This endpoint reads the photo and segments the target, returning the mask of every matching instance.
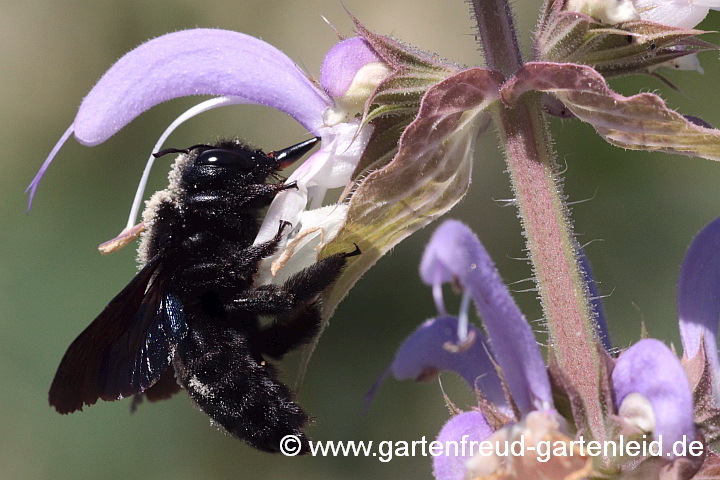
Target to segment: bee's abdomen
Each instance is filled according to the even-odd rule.
[[[277,380],[274,368],[251,350],[252,333],[239,331],[213,322],[195,321],[191,326],[187,337],[179,344],[174,362],[177,377],[199,408],[212,418],[214,422],[232,435],[242,439],[258,449],[277,453],[282,438],[287,435],[297,435],[303,444],[303,453],[310,447],[302,429],[308,420],[307,414],[293,400],[289,389]]]

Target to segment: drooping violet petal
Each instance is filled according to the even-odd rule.
[[[492,403],[502,406],[506,404],[505,397],[500,379],[496,372],[493,362],[488,353],[489,349],[484,336],[480,330],[471,325],[468,326],[468,337],[474,336],[474,342],[465,348],[460,348],[456,351],[451,351],[448,346],[458,344],[457,329],[459,320],[455,317],[440,317],[428,320],[418,327],[400,346],[391,365],[391,370],[394,377],[399,380],[409,379],[422,380],[442,371],[452,371],[462,376],[473,391],[477,387]]]
[[[108,70],[82,102],[75,121],[75,135],[79,142],[88,146],[102,143],[139,115],[157,104],[178,97],[204,94],[209,95],[242,97],[253,103],[268,106],[287,113],[314,133],[322,126],[322,112],[332,103],[322,91],[318,90],[294,62],[278,49],[256,38],[237,32],[212,29],[194,29],[164,35],[141,45],[124,56]]]
[[[340,97],[344,95],[359,70],[369,63],[382,61],[362,37],[352,37],[338,43],[329,50],[325,57],[320,76],[320,83],[329,95],[333,97]]]
[[[621,354],[617,361],[612,373],[612,382],[618,409],[628,395],[635,393],[641,394],[651,402],[655,416],[654,439],[662,438],[663,455],[672,452],[673,443],[686,437],[689,442],[695,438],[693,420],[692,394],[686,374],[675,354],[661,341],[654,339],[643,339]]]
[[[716,218],[698,233],[687,250],[678,279],[676,292],[677,310],[681,339],[686,357],[693,358],[698,352],[701,340],[704,339],[705,352],[713,375],[714,395],[716,399],[720,399],[718,384],[720,380],[720,361],[718,357],[717,336],[718,321],[720,321],[720,218]]]
[[[487,252],[469,227],[456,220],[447,220],[435,231],[424,253],[420,268],[421,277],[425,283],[448,282],[458,279],[463,287],[470,290],[488,333],[493,352],[503,372],[513,398],[522,414],[537,409],[550,409],[553,405],[549,381],[544,361],[531,328],[511,296]]]
[[[720,2],[716,0],[634,0],[636,9],[640,14],[641,19],[666,25],[687,28],[693,28],[697,25],[708,15],[710,8],[716,9],[720,8]]]
[[[492,430],[482,413],[477,411],[469,411],[454,416],[443,426],[436,440],[443,445],[443,455],[433,456],[433,473],[436,480],[465,480],[467,473],[467,461],[479,452],[479,443],[488,439],[492,435]],[[472,450],[470,442],[476,442]],[[457,450],[454,449],[457,444]]]
[[[588,287],[590,298],[590,302],[594,315],[594,320],[598,336],[603,344],[607,352],[612,350],[612,346],[607,325],[604,314],[604,310],[602,300],[597,289],[597,285],[592,274],[592,270],[583,248],[579,248],[579,258],[580,266],[584,275],[584,279]]]

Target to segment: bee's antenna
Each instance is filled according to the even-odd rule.
[[[152,156],[156,159],[169,154],[178,153],[188,154],[189,153],[191,149],[190,148],[186,149],[166,148],[168,149],[159,150],[161,151],[152,154]]]
[[[151,155],[156,158],[156,159],[166,155],[176,153],[189,154],[193,150],[200,148],[211,149],[216,148],[211,145],[203,144],[196,144],[184,149],[170,148],[164,149]]]

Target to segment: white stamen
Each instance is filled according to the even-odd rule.
[[[458,341],[460,345],[467,341],[468,337],[469,311],[469,305],[471,296],[468,289],[464,289],[460,309],[458,317],[458,327],[457,331]]]
[[[231,105],[252,103],[246,99],[241,97],[235,97],[226,96],[211,99],[200,103],[190,108],[182,114],[167,127],[155,145],[152,151],[154,153],[160,150],[164,143],[174,130],[183,123],[193,117],[199,114],[218,107]],[[144,170],[134,198],[126,229],[130,229],[134,226],[141,207],[145,189],[155,157],[151,154]]]
[[[435,281],[432,286],[432,291],[433,297],[438,313],[442,316],[446,316],[446,312],[444,304],[444,300],[442,286],[442,281]]]

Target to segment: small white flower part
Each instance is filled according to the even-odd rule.
[[[277,254],[265,260],[260,268],[261,273],[256,280],[256,284],[268,283],[271,279],[269,266],[277,260],[275,271],[285,270],[282,279],[295,272],[296,262],[289,262],[290,258],[301,253],[311,255],[297,264],[303,264],[316,262],[316,253],[314,248],[301,248],[313,239],[318,238],[314,245],[328,242],[337,232],[344,221],[347,213],[347,208],[336,204],[319,210],[328,189],[343,187],[348,183],[369,141],[373,129],[372,125],[361,126],[360,120],[356,119],[348,123],[341,123],[335,126],[322,128],[317,132],[322,138],[322,148],[310,157],[288,177],[287,182],[295,182],[298,188],[285,190],[278,195],[270,206],[254,243],[256,244],[270,240],[276,234],[280,220],[290,222],[294,227],[281,242]],[[302,238],[308,236],[306,243],[290,245],[294,238]],[[324,239],[319,239],[321,233]]]
[[[323,119],[326,125],[331,126],[346,121],[356,114],[362,112],[366,101],[371,95],[375,89],[391,72],[390,68],[384,63],[380,62],[372,62],[360,68],[353,79],[351,85],[342,96],[334,98],[335,102],[334,106],[330,107],[325,111]]]
[[[382,60],[365,40],[360,37],[353,37],[340,42],[331,49],[326,56],[321,70],[320,83],[330,97],[334,100],[335,104],[325,111],[323,117],[325,125],[332,126],[352,118],[355,114],[363,111],[365,102],[371,95],[377,86],[391,73],[391,69]]]
[[[263,260],[259,269],[259,275],[255,282],[260,283],[282,283],[294,273],[310,266],[317,261],[317,253],[323,246],[335,238],[344,224],[347,217],[348,204],[333,204],[320,208],[303,212],[300,216],[301,229],[296,233],[292,233],[288,236],[285,248],[279,255],[272,258]],[[269,263],[271,268],[266,268]]]
[[[635,0],[635,7],[640,14],[641,19],[671,26],[686,28],[693,28],[699,24],[708,14],[710,9],[716,10],[720,9],[720,0]]]
[[[569,0],[566,7],[567,11],[572,11],[588,15],[602,23],[611,25],[640,19],[636,6],[632,0]]]
[[[644,432],[654,432],[656,424],[655,414],[651,402],[643,395],[639,393],[631,393],[622,402],[619,409],[619,415],[625,420],[626,424],[633,426]]]
[[[520,422],[508,425],[494,432],[487,440],[491,448],[490,452],[484,449],[477,452],[467,463],[467,474],[465,478],[542,480],[555,479],[572,479],[589,478],[592,472],[592,457],[580,449],[578,445],[567,433],[568,429],[565,421],[555,410],[531,411]]]

